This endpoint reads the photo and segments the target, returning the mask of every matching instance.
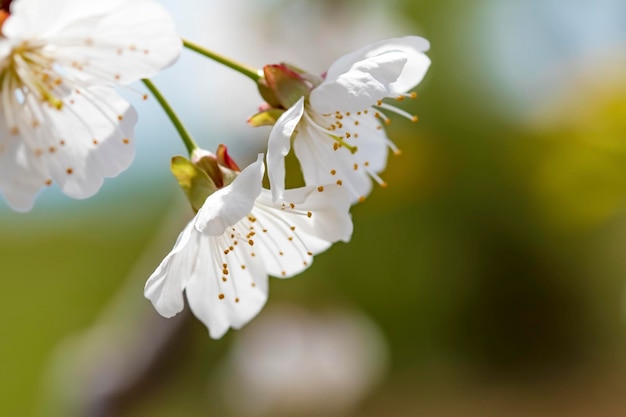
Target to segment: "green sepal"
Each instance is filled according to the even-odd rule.
[[[267,104],[271,107],[280,107],[281,105],[273,89],[269,87],[265,78],[261,78],[257,83],[257,87],[260,94]]]
[[[199,211],[208,196],[215,192],[218,188],[210,178],[207,173],[187,159],[181,156],[174,156],[171,161],[171,171],[174,176],[183,190],[192,207],[195,212]]]
[[[273,108],[256,114],[250,117],[247,122],[250,126],[254,127],[265,126],[272,126],[276,123],[279,118],[286,110]]]
[[[199,168],[207,174],[209,178],[218,189],[224,187],[224,180],[223,175],[215,156],[216,155],[206,155],[200,158],[196,161],[192,162],[195,166]]]

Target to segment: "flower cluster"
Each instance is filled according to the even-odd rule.
[[[323,187],[305,187],[286,191],[283,199],[274,202],[269,191],[261,188],[264,171],[263,156],[259,155],[258,159],[238,174],[231,183],[209,195],[195,217],[188,224],[180,235],[174,247],[146,283],[145,294],[153,303],[158,312],[165,317],[171,317],[183,309],[182,291],[186,290],[189,306],[197,317],[207,326],[212,337],[219,338],[231,327],[239,328],[256,315],[265,303],[268,293],[268,275],[284,278],[292,276],[304,270],[312,263],[314,255],[323,251],[336,241],[348,241],[352,232],[352,224],[349,214],[349,202],[341,187],[334,185]]]
[[[389,149],[398,151],[385,132],[389,111],[416,122],[417,118],[398,107],[397,103],[416,96],[411,90],[422,80],[431,62],[425,54],[429,47],[427,40],[414,36],[378,41],[346,55],[334,62],[324,74],[316,75],[284,63],[268,65],[258,72],[178,37],[171,16],[151,0],[113,0],[108,2],[17,0],[0,13],[0,191],[10,206],[19,211],[30,210],[40,189],[55,183],[70,197],[85,198],[97,192],[105,178],[117,176],[132,163],[136,112],[114,89],[142,79],[177,128],[190,157],[173,156],[171,170],[196,213],[179,236],[173,248],[148,279],[144,293],[161,315],[169,318],[184,309],[184,294],[194,315],[206,325],[212,338],[219,338],[230,328],[240,328],[258,314],[268,298],[269,277],[289,278],[310,267],[314,257],[338,241],[349,242],[352,232],[351,205],[364,199],[372,191],[372,179],[384,186],[380,174],[386,166]],[[221,144],[214,155],[198,146],[157,88],[147,79],[176,61],[182,46],[215,60],[254,80],[265,102],[247,122],[253,126],[271,125],[265,165],[263,154],[242,170]],[[285,158],[293,144],[306,186],[285,190]],[[262,188],[266,167],[271,189]]]

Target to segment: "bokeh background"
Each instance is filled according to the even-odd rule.
[[[138,152],[135,164],[120,177],[107,181],[100,194],[86,201],[72,201],[55,190],[45,190],[32,213],[17,214],[0,202],[0,416],[82,417],[249,416],[613,416],[626,415],[626,256],[626,4],[621,0],[314,0],[163,1],[184,36],[255,67],[283,60],[320,73],[340,55],[374,40],[413,33],[430,39],[432,67],[407,109],[421,117],[417,125],[395,117],[388,132],[404,153],[391,159],[383,176],[389,185],[352,210],[356,230],[350,244],[339,244],[317,258],[311,270],[291,280],[272,279],[268,306],[250,325],[215,342],[202,325],[187,314],[168,320],[160,318],[142,296],[143,285],[192,214],[168,169],[170,157],[185,150],[153,99],[143,103],[132,89],[122,92],[139,107]],[[245,78],[187,51],[178,63],[154,79],[189,126],[197,141],[209,150],[224,142],[240,165],[248,164],[265,145],[268,131],[246,127],[245,121],[260,102],[254,86]]]

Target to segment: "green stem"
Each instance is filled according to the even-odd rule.
[[[200,148],[195,142],[173,109],[155,85],[148,79],[143,79],[141,80],[155,97],[173,124],[180,136],[190,156],[194,150]]]
[[[262,72],[225,57],[190,41],[183,39],[183,46],[199,54],[211,59],[228,67],[246,76],[256,82],[258,82],[263,76]]]

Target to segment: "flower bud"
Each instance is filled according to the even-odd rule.
[[[229,185],[239,173],[239,169],[237,165],[228,154],[226,146],[219,145],[216,155],[204,149],[198,149],[194,150],[191,156],[191,160],[178,156],[173,157],[171,161],[171,170],[192,206],[193,209],[196,213],[202,206],[207,197],[219,189]]]
[[[258,83],[264,87],[259,87],[260,93],[272,107],[281,107],[285,109],[289,108],[299,100],[303,96],[307,97],[311,91],[311,86],[301,74],[292,68],[284,64],[279,64],[275,65],[268,65],[264,67],[264,84]]]

